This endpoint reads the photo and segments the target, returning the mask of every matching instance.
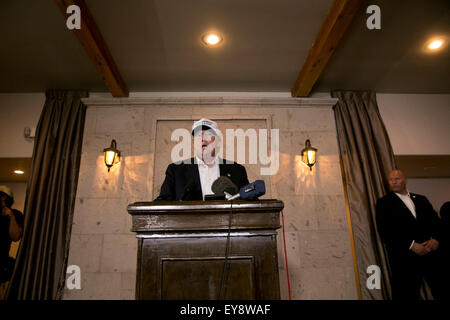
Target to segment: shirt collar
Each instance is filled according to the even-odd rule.
[[[211,167],[209,166],[201,159],[197,156],[195,156],[196,158],[197,164],[204,167]],[[215,156],[212,163],[211,163],[213,166],[218,164],[218,156]]]
[[[395,194],[396,194],[401,197],[407,197],[411,198],[410,192],[407,190],[407,194],[405,195],[404,195],[400,193],[395,192]]]

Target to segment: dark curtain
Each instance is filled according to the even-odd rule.
[[[340,99],[334,108],[338,141],[343,169],[344,179],[352,227],[361,293],[363,299],[391,299],[390,274],[386,251],[377,232],[375,216],[375,207],[377,199],[385,195],[388,190],[387,174],[395,168],[394,156],[388,135],[378,109],[375,93],[366,91],[332,91],[331,96]],[[382,275],[381,280],[381,290],[367,288],[366,283],[368,276],[367,267],[371,265],[376,265],[380,267]]]
[[[61,299],[64,288],[70,237],[80,162],[86,107],[81,101],[82,97],[87,97],[87,92],[79,91],[47,90],[46,99],[37,128],[24,211],[24,231],[17,255],[16,263],[12,278],[5,299]]]

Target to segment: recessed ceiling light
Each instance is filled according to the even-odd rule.
[[[222,41],[222,37],[217,33],[208,33],[202,37],[202,40],[206,45],[211,46],[215,46],[221,43]]]
[[[435,40],[431,42],[428,46],[429,49],[432,50],[436,50],[440,48],[443,45],[443,41],[439,39],[437,40]]]
[[[447,40],[448,40],[447,36],[443,35],[438,35],[440,36],[434,36],[428,39],[425,43],[423,47],[423,50],[428,53],[432,53],[441,51],[447,44]]]
[[[20,170],[19,170],[14,170],[15,175],[16,174],[21,174],[19,175],[24,174],[24,171]]]

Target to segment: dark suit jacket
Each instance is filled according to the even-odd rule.
[[[433,209],[431,204],[426,197],[421,195],[410,193],[416,212],[416,219],[412,214],[408,208],[398,196],[393,191],[378,200],[376,206],[376,218],[378,231],[382,240],[386,245],[390,257],[391,263],[407,263],[408,258],[415,256],[409,249],[413,240],[420,243],[433,238],[440,242],[442,237],[441,221],[437,214]]]
[[[169,165],[166,171],[166,176],[161,188],[160,194],[156,200],[201,200],[203,199],[202,195],[200,177],[198,168],[198,164],[194,163],[194,158],[191,158],[188,164],[184,163],[178,164],[173,163]],[[226,160],[223,160],[223,164],[219,164],[220,176],[227,176],[239,188],[249,184],[245,167],[235,162],[228,164]]]

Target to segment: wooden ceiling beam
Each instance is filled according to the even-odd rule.
[[[66,13],[67,7],[71,5],[76,5],[80,8],[81,16],[81,28],[72,30],[75,34],[83,46],[92,62],[99,73],[108,89],[114,97],[129,97],[129,92],[127,86],[120,74],[116,64],[92,16],[89,11],[87,6],[84,0],[53,0],[58,5],[66,20],[71,14]]]
[[[291,91],[292,97],[307,97],[310,93],[314,85],[339,43],[344,34],[364,0],[334,0],[330,8],[329,12],[313,45],[309,52],[308,56]]]

